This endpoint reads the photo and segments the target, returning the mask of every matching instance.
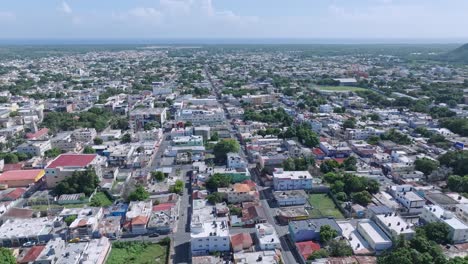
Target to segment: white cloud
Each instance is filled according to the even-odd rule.
[[[67,2],[63,1],[62,2],[59,8],[58,9],[59,11],[64,13],[65,14],[70,14],[74,11],[72,9]]]

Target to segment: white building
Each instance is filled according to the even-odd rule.
[[[205,110],[185,109],[179,110],[176,115],[176,121],[181,122],[190,122],[195,125],[205,125],[222,124],[226,120],[225,115],[223,109],[219,108],[214,108],[210,110]]]
[[[319,108],[319,112],[322,113],[331,113],[333,112],[333,108],[332,106],[328,104],[323,104],[325,105],[320,105]]]
[[[396,239],[402,234],[407,240],[414,238],[415,232],[410,224],[406,222],[403,218],[395,213],[391,214],[381,214],[375,216],[375,221],[378,226],[390,237]]]
[[[165,86],[165,83],[163,82],[152,82],[152,85],[153,95],[157,96],[160,95],[165,95],[172,94],[172,92],[173,92],[171,87]]]
[[[100,133],[99,138],[100,138],[104,141],[118,140],[120,139],[122,135],[122,131],[120,130],[107,130]]]
[[[419,195],[414,192],[412,186],[408,185],[401,185],[397,186],[392,186],[391,191],[393,197],[405,207],[407,212],[411,214],[417,214],[421,213],[425,204],[425,200],[419,196]]]
[[[459,219],[454,216],[452,212],[445,210],[439,206],[435,205],[425,206],[423,210],[421,216],[420,214],[421,219],[428,223],[437,222],[442,222],[447,224],[450,228],[449,239],[456,243],[463,243],[468,241],[468,226]]]
[[[33,156],[43,156],[45,152],[46,151],[51,149],[52,148],[50,140],[47,140],[43,141],[36,141],[26,142],[17,147],[17,152]]]
[[[260,249],[263,250],[269,250],[278,249],[281,247],[279,238],[274,228],[271,224],[267,223],[263,223],[265,224],[257,224],[255,227],[256,236],[259,242]]]
[[[358,222],[357,227],[356,227],[359,233],[369,244],[372,249],[376,251],[382,251],[388,249],[392,247],[392,240],[373,222],[369,220],[365,220]]]
[[[72,136],[73,139],[77,141],[84,142],[91,142],[97,135],[97,133],[95,129],[93,128],[85,128],[81,129],[78,129],[73,131]]]
[[[455,212],[458,218],[465,223],[468,223],[468,204],[458,204],[457,206],[456,204]]]
[[[239,168],[245,168],[247,167],[247,163],[245,159],[244,159],[237,153],[235,153],[231,152],[227,154],[227,167],[230,168],[236,169]]]
[[[289,191],[279,191],[273,192],[273,195],[275,199],[279,206],[286,206],[303,205],[307,203],[307,197],[308,197],[304,190],[293,190]]]
[[[221,193],[227,197],[227,201],[230,203],[236,203],[251,202],[255,201],[259,199],[259,194],[257,190],[256,189],[255,185],[251,185],[242,183],[236,183],[230,187],[224,188],[218,188],[218,192]]]
[[[276,191],[289,190],[312,189],[312,178],[311,174],[307,171],[286,171],[277,168],[273,174],[273,184]]]
[[[202,255],[206,254],[210,252],[221,252],[230,251],[230,242],[229,229],[228,225],[226,221],[214,221],[212,222],[206,222],[194,224],[191,225],[191,250],[193,255]]]

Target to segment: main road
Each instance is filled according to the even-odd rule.
[[[299,263],[294,256],[290,244],[288,237],[288,230],[286,226],[280,226],[276,224],[274,217],[275,214],[274,209],[271,209],[267,199],[269,199],[263,194],[269,189],[262,189],[260,192],[261,204],[264,210],[267,217],[268,222],[274,226],[281,243],[282,254],[284,263],[288,264]],[[225,104],[222,100],[221,92],[215,85],[211,77],[208,67],[206,65],[205,72],[207,77],[212,87],[212,89],[215,93],[219,102],[222,106],[225,112],[226,118],[230,117]],[[260,188],[260,184],[256,170],[249,170],[252,176],[252,180],[256,181],[257,184]],[[231,123],[230,132],[231,138],[236,138],[239,136],[236,132],[235,126]],[[244,147],[241,147],[240,155],[245,158],[247,157]]]

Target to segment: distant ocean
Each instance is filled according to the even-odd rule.
[[[260,39],[238,38],[201,38],[197,39],[183,38],[151,39],[127,39],[124,38],[120,39],[0,39],[0,45],[147,45],[151,44],[176,45],[186,45],[193,44],[202,45],[231,44],[235,45],[248,44],[274,44],[278,45],[295,44],[450,44],[467,43],[468,39],[406,39],[400,38],[376,39],[350,39],[342,38],[317,39],[271,38]]]

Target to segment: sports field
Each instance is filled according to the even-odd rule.
[[[343,219],[344,217],[342,214],[335,205],[332,199],[326,194],[310,194],[308,199],[309,203],[313,208],[312,210],[309,210],[309,214],[310,214],[312,218],[329,217],[333,217],[336,219]]]

